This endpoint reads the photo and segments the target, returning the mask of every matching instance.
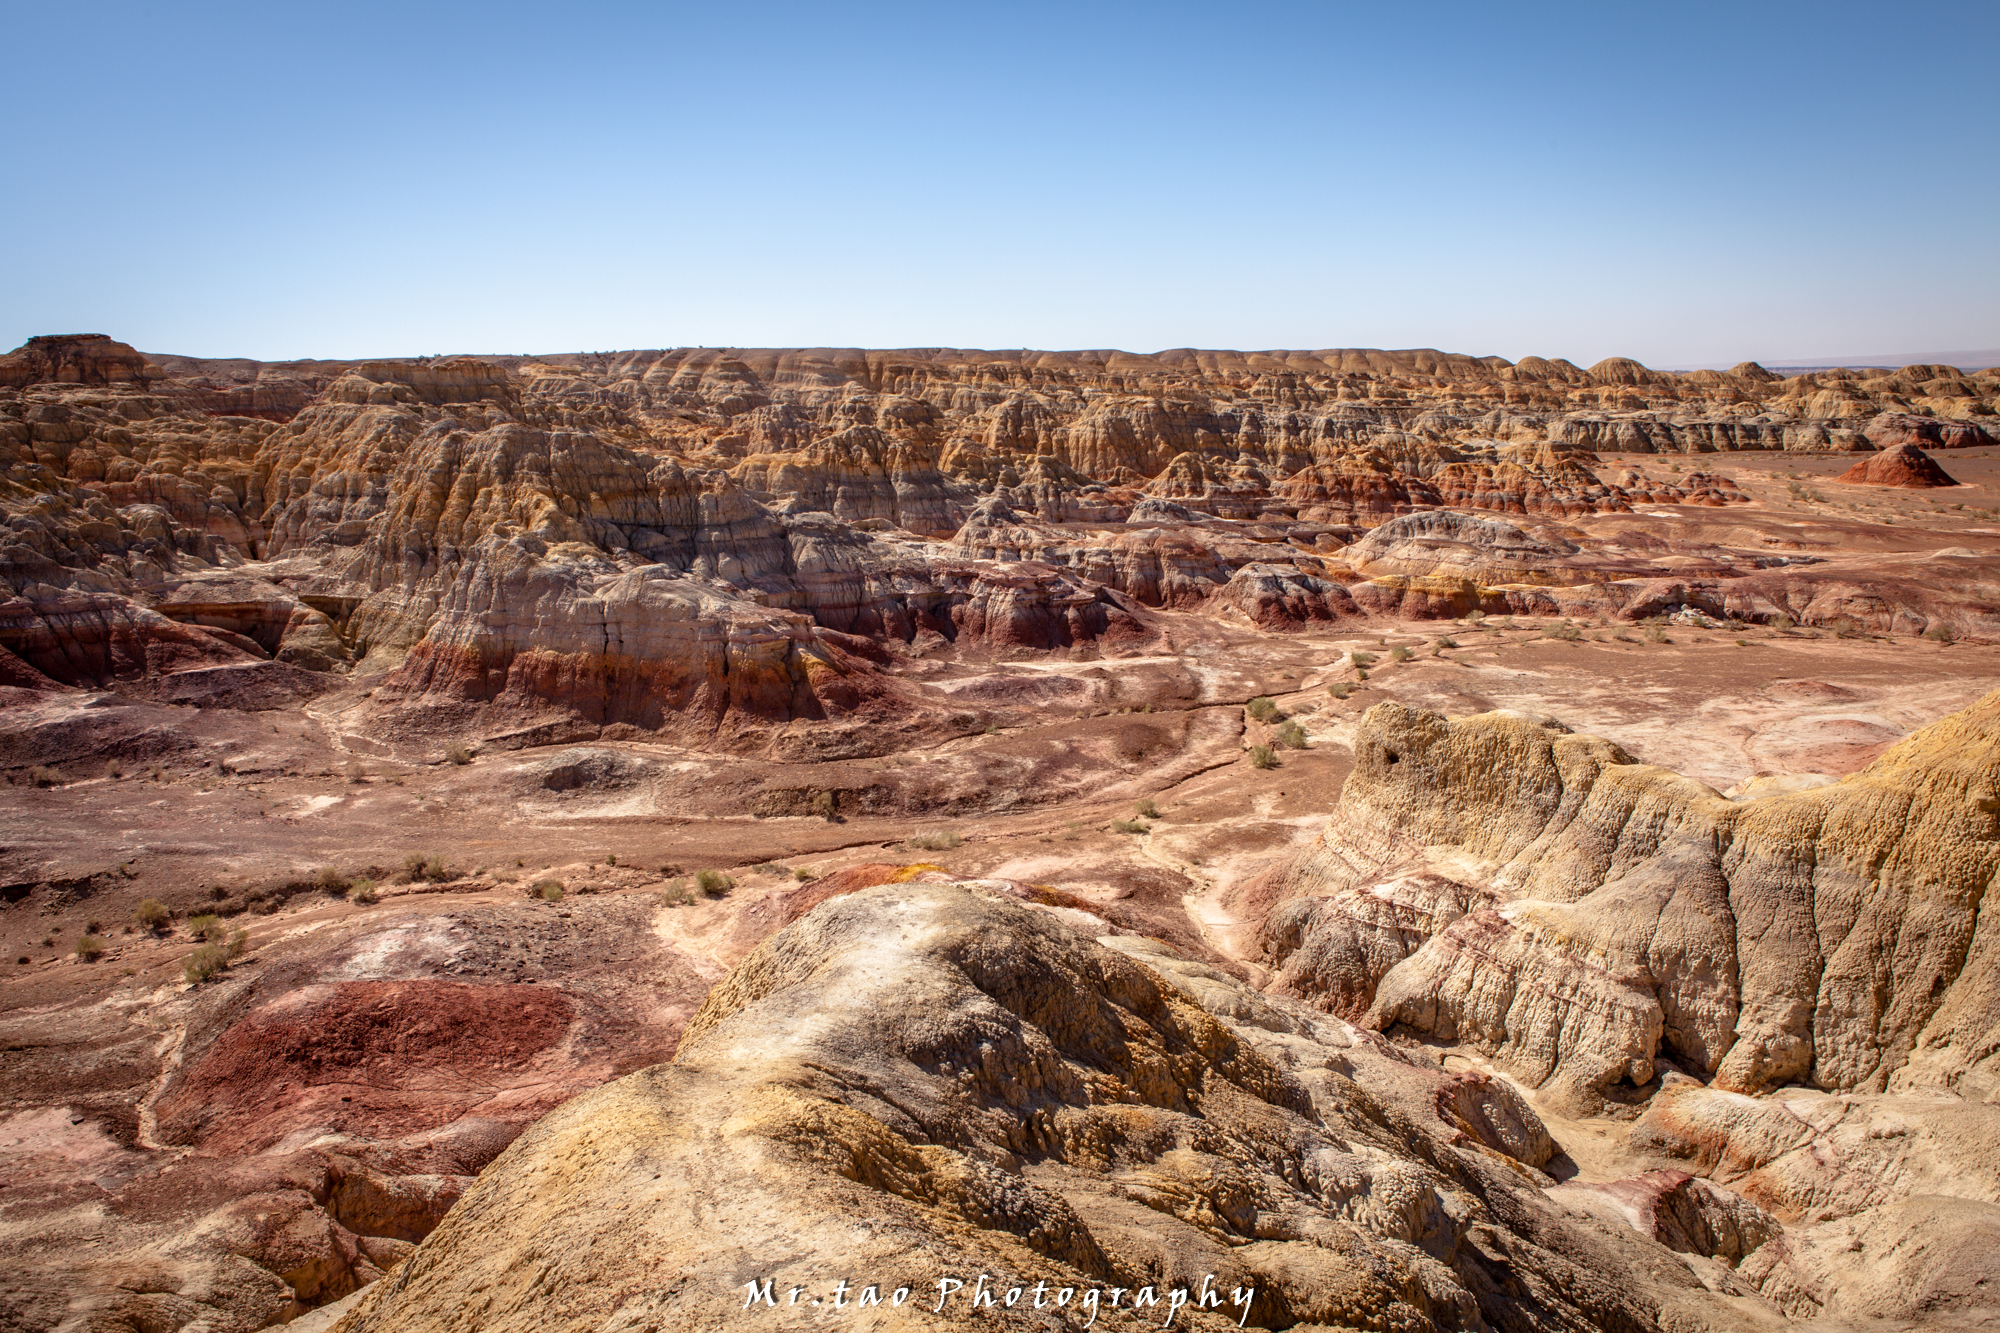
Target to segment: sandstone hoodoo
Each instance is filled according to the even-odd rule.
[[[270,363],[145,353],[102,335],[57,335],[0,362],[0,1329],[25,1333],[822,1328],[1553,1330],[1968,1330],[2000,1313],[2000,462],[1988,453],[2000,373],[1932,366],[1790,375],[1401,351],[1123,353],[749,349]]]
[[[1921,488],[1954,486],[1958,484],[1945,470],[1913,443],[1896,444],[1858,462],[1834,479],[1838,482],[1848,484]]]

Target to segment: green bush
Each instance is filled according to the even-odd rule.
[[[1308,747],[1308,737],[1303,728],[1296,721],[1287,721],[1274,732],[1276,742],[1287,748],[1303,750]]]
[[[1270,769],[1276,767],[1278,762],[1274,748],[1268,744],[1258,744],[1250,747],[1248,753],[1253,767],[1260,769]]]
[[[158,930],[166,926],[171,918],[170,912],[162,902],[155,898],[145,898],[139,903],[135,911],[135,919],[139,925],[149,930]]]
[[[190,937],[199,940],[213,940],[222,938],[225,930],[219,917],[212,913],[202,913],[188,918],[187,927]]]
[[[731,877],[718,870],[706,869],[697,873],[694,878],[695,886],[704,897],[717,898],[727,895],[736,885]]]
[[[1246,711],[1250,717],[1259,722],[1270,722],[1281,714],[1274,700],[1266,695],[1251,699],[1246,706]]]

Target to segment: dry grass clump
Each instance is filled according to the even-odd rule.
[[[1268,696],[1259,696],[1246,703],[1246,711],[1250,717],[1259,722],[1269,722],[1281,715],[1275,700]]]
[[[910,849],[934,851],[952,849],[963,845],[964,837],[955,831],[946,830],[915,834],[905,839],[904,846]]]
[[[1278,762],[1274,748],[1268,744],[1258,744],[1249,747],[1248,754],[1252,766],[1258,769],[1270,769],[1277,766]]]
[[[561,881],[551,878],[534,881],[529,887],[530,896],[539,900],[552,902],[559,901],[563,898],[565,890]]]
[[[1327,686],[1326,691],[1333,699],[1344,700],[1348,698],[1352,692],[1353,685],[1346,682],[1336,682]]]
[[[449,881],[454,875],[437,856],[413,853],[406,856],[404,863],[406,882],[415,883],[421,881],[440,883]]]
[[[1135,814],[1142,818],[1153,819],[1163,818],[1157,805],[1151,798],[1139,801],[1135,807]]]
[[[473,756],[472,751],[462,744],[453,744],[446,749],[446,756],[450,763],[456,766],[463,766],[471,763]]]
[[[1276,742],[1286,748],[1302,750],[1308,747],[1308,735],[1296,721],[1287,721],[1278,728],[1274,734]]]
[[[94,933],[87,933],[79,938],[75,948],[75,954],[82,961],[91,962],[100,957],[107,947],[106,942]]]
[[[149,897],[140,901],[135,910],[135,919],[139,925],[146,929],[156,931],[165,927],[171,919],[171,914],[165,905],[158,899]]]
[[[190,917],[187,922],[187,931],[192,939],[208,941],[220,940],[226,933],[226,929],[223,925],[219,916],[213,913],[204,912]]]
[[[1659,626],[1649,626],[1645,632],[1645,640],[1650,643],[1672,643],[1671,639],[1663,628]]]
[[[1150,826],[1140,819],[1120,819],[1112,821],[1111,828],[1116,832],[1126,834],[1142,834],[1150,831]]]
[[[28,783],[37,788],[50,788],[66,785],[67,778],[57,769],[42,765],[34,765],[27,770]]]
[[[727,895],[735,886],[735,881],[728,875],[718,870],[706,869],[696,873],[693,878],[695,887],[704,897],[717,898]]]
[[[1562,624],[1548,627],[1544,631],[1544,637],[1573,643],[1579,641],[1584,637],[1582,629],[1573,623],[1566,622]]]
[[[1924,632],[1922,637],[1939,643],[1948,645],[1955,642],[1957,637],[1955,632],[1949,624],[1939,624],[1928,629]]]
[[[353,882],[346,891],[348,901],[361,905],[372,905],[379,901],[379,891],[375,881],[366,877],[361,877]]]
[[[248,931],[239,929],[225,940],[219,939],[195,950],[184,962],[183,976],[191,985],[199,985],[226,971],[231,962],[241,956],[247,946]]]
[[[1401,663],[1411,660],[1413,654],[1411,650],[1404,646],[1399,645],[1390,649],[1389,655],[1394,662]]]

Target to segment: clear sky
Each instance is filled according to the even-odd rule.
[[[270,358],[729,345],[1052,347],[1416,347],[1590,361],[1620,353],[1657,365],[2000,347],[2000,4],[1262,3],[593,3],[199,4],[0,0],[9,149],[0,182],[0,348],[44,332],[106,332],[149,351]]]

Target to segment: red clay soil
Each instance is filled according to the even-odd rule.
[[[1954,487],[1960,484],[1919,448],[1905,442],[1862,460],[1834,479],[1837,483],[1914,488]]]
[[[534,1117],[575,1090],[533,1072],[534,1057],[561,1041],[573,1017],[572,1001],[554,989],[531,985],[480,985],[425,981],[380,981],[308,987],[257,1009],[233,1024],[158,1105],[160,1139],[175,1144],[226,1142],[233,1151],[256,1151],[305,1126],[386,1139],[441,1126],[475,1110],[505,1118]]]

